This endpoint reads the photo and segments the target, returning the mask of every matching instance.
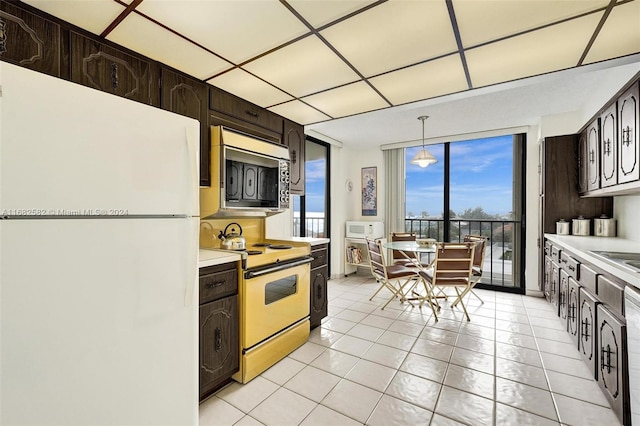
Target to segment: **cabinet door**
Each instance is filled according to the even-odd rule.
[[[159,73],[156,62],[138,57],[75,33],[71,31],[71,81],[109,93],[154,106],[159,107]]]
[[[598,362],[598,382],[605,395],[610,402],[611,407],[621,420],[625,411],[625,400],[628,396],[627,383],[626,346],[626,325],[601,304],[597,306],[598,335]]]
[[[258,166],[247,164],[243,164],[243,177],[242,198],[246,200],[257,200]]]
[[[284,142],[289,148],[291,165],[290,172],[290,194],[304,195],[305,185],[305,140],[304,127],[285,119],[284,130]]]
[[[640,120],[639,101],[640,96],[639,87],[640,83],[635,83],[628,91],[624,93],[618,101],[619,141],[618,147],[619,157],[618,182],[623,183],[640,180],[640,151],[638,144],[640,141],[637,132],[640,127],[638,121]]]
[[[242,163],[234,161],[228,160],[226,161],[225,182],[225,191],[227,200],[240,200],[242,196],[243,168]]]
[[[30,69],[54,76],[60,77],[61,43],[60,44],[61,31],[59,25],[24,10],[3,0],[0,4],[0,59]]]
[[[208,86],[203,82],[183,75],[163,67],[161,71],[161,108],[166,110],[198,120],[200,124],[200,184],[203,186],[210,186],[210,139],[208,123]]]
[[[200,311],[200,398],[207,396],[214,389],[228,379],[239,370],[239,335],[238,316],[237,295],[202,305]]]
[[[617,122],[616,118],[617,114],[616,103],[609,107],[601,117],[601,187],[607,187],[617,184],[617,129]]]
[[[551,288],[552,264],[550,257],[545,256],[544,267],[544,295],[548,302],[551,302]]]
[[[573,278],[569,277],[568,281],[567,312],[567,330],[574,342],[576,349],[578,346],[579,334],[579,290],[580,286],[578,284]]]
[[[558,297],[559,313],[560,318],[565,321],[565,328],[566,326],[567,315],[568,309],[567,310],[568,303],[568,297],[569,275],[562,269],[560,269],[559,274],[560,274],[559,291]]]
[[[550,297],[552,305],[556,308],[556,314],[558,314],[558,292],[559,294],[560,269],[558,265],[553,260],[551,263],[552,270],[551,268],[551,278],[550,293]]]
[[[328,280],[328,268],[325,264],[325,266],[317,268],[311,270],[311,289],[310,293],[311,297],[310,304],[310,322],[312,328],[320,325],[323,318],[327,316],[328,310],[327,282]]]
[[[597,333],[595,328],[596,320],[596,306],[599,304],[594,296],[583,288],[579,288],[579,334],[578,349],[587,365],[592,373],[593,377],[597,379],[596,358],[595,353]]]
[[[580,134],[579,138],[578,149],[578,183],[579,193],[584,193],[588,190],[589,186],[589,151],[587,131],[585,131]]]
[[[599,119],[597,119],[589,125],[586,130],[587,140],[587,175],[588,181],[587,186],[587,190],[592,190],[599,189],[600,185],[600,127]]]

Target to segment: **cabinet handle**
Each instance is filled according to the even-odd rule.
[[[1,55],[7,51],[6,45],[7,41],[6,24],[4,19],[0,18],[0,55]]]
[[[250,117],[258,118],[258,116],[259,116],[257,112],[254,112],[249,110],[245,110],[245,112],[246,114],[252,116]]]
[[[570,321],[573,321],[575,318],[575,305],[569,304],[568,309],[568,313],[567,315]]]
[[[572,265],[568,265],[567,268],[568,269],[574,272],[575,272],[575,267]]]
[[[625,129],[623,129],[622,134],[623,134],[622,143],[628,147],[630,147],[629,146],[631,142],[631,130],[630,126],[627,125]]]
[[[581,321],[581,338],[584,338],[584,341],[588,342],[590,337],[589,332],[589,321],[587,317],[585,320]]]
[[[219,327],[217,327],[215,331],[215,350],[216,352],[220,351],[222,347],[221,340],[221,331]]]
[[[112,63],[111,66],[111,80],[112,88],[114,91],[118,89],[119,84],[118,77],[118,66],[116,63]]]
[[[609,156],[611,153],[611,141],[609,137],[605,142],[605,155]]]
[[[291,162],[292,164],[296,164],[297,160],[297,155],[296,150],[293,150],[291,153]]]
[[[322,291],[322,286],[323,285],[319,284],[317,286],[316,296],[317,294],[317,299],[319,299],[319,300],[323,298]]]
[[[611,372],[611,349],[609,344],[608,343],[605,350],[605,347],[601,347],[601,370],[602,370],[607,367],[607,373],[610,374]],[[606,351],[606,363],[605,360],[605,353]]]
[[[225,284],[225,281],[217,281],[219,282],[209,283],[205,285],[205,289],[212,289],[221,286]]]

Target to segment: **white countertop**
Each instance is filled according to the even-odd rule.
[[[331,241],[330,240],[329,238],[323,238],[303,237],[290,237],[286,238],[277,238],[278,240],[295,242],[299,242],[308,243],[312,246],[323,244],[327,244]]]
[[[631,271],[612,262],[606,261],[601,258],[590,253],[589,250],[602,251],[610,251],[629,252],[640,253],[640,242],[636,241],[619,238],[584,236],[561,235],[553,234],[545,234],[545,237],[552,242],[564,247],[581,257],[586,261],[640,289],[640,273]]]
[[[198,264],[199,268],[209,266],[222,264],[226,263],[239,261],[241,259],[241,255],[237,253],[233,252],[227,252],[219,250],[199,249],[199,255]]]

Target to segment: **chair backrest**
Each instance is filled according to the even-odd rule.
[[[383,255],[382,248],[379,241],[375,240],[365,237],[369,258],[372,275],[376,278],[386,279],[386,267],[385,260]]]
[[[399,233],[393,232],[390,239],[392,242],[399,241],[416,241],[416,233]],[[393,260],[405,260],[406,258],[401,251],[397,250],[392,250],[392,256]],[[418,258],[416,253],[412,252],[407,252],[407,255],[414,258]]]
[[[477,235],[464,235],[463,240],[465,242],[471,242],[475,243],[475,252],[473,266],[479,268],[481,272],[483,268],[484,259],[485,255],[486,244],[488,237]]]
[[[451,243],[438,242],[436,250],[436,256],[434,260],[434,266],[432,283],[435,285],[466,285],[471,278],[475,247],[475,242]]]

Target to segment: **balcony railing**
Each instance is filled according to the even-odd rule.
[[[321,238],[325,237],[325,217],[313,217],[311,218],[306,218],[305,221],[304,228],[306,232],[306,237]],[[301,219],[298,217],[294,217],[293,221],[294,236],[299,237],[300,224]]]
[[[465,235],[469,234],[485,236],[489,238],[486,248],[481,283],[503,287],[519,287],[520,283],[514,282],[513,271],[513,249],[517,246],[520,233],[515,232],[520,225],[519,221],[508,220],[466,219],[457,218],[449,220],[449,241],[461,242]],[[412,218],[405,220],[405,231],[415,233],[418,238],[433,238],[439,241],[444,241],[444,219]]]

